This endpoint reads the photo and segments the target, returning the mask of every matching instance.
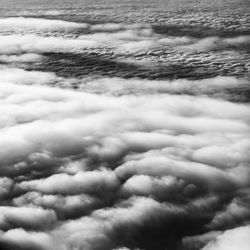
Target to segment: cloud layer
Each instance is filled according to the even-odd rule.
[[[72,71],[67,72],[71,78],[60,77],[50,64],[62,70],[67,63],[72,67],[72,58],[80,64],[85,57],[86,63],[73,70],[80,71],[91,62],[96,68],[101,62],[108,69],[107,63],[111,61],[116,65],[137,65],[137,70],[153,67],[155,58],[160,61],[163,55],[172,57],[183,55],[187,61],[192,61],[192,55],[211,55],[210,62],[216,53],[221,55],[226,51],[239,55],[248,49],[249,35],[225,38],[213,36],[202,38],[191,36],[171,36],[158,31],[150,24],[122,24],[118,23],[92,24],[35,18],[18,18],[0,19],[0,114],[0,248],[4,250],[50,250],[54,249],[71,250],[199,250],[218,250],[237,246],[239,250],[247,250],[250,218],[249,202],[250,198],[250,158],[248,153],[250,149],[250,104],[238,92],[243,91],[247,97],[249,82],[243,73],[238,78],[226,75],[192,79],[141,80],[132,75],[133,79],[127,80],[121,77],[112,77],[109,71],[105,77],[101,75],[74,78]],[[137,56],[143,60],[136,61]]]
[[[152,25],[146,24],[134,24],[112,23],[92,24],[49,19],[35,18],[12,17],[10,18],[0,19],[0,63],[24,68],[54,71],[56,69],[60,72],[67,71],[63,76],[70,70],[73,75],[75,69],[77,75],[110,75],[127,78],[137,77],[145,79],[156,79],[181,78],[202,79],[219,75],[248,77],[249,59],[248,55],[249,45],[249,35],[233,35],[226,37],[216,36],[198,37],[191,34],[185,34],[162,32]]]
[[[58,80],[55,75],[47,73],[30,73],[20,70],[12,70],[2,75],[1,94],[1,148],[0,193],[2,197],[0,225],[2,232],[0,240],[4,246],[14,246],[18,249],[49,249],[54,246],[64,249],[111,249],[121,247],[148,249],[177,246],[183,237],[193,230],[202,233],[239,225],[250,217],[248,210],[244,201],[247,197],[249,185],[250,176],[248,151],[250,147],[248,137],[250,132],[249,117],[250,108],[248,104],[239,104],[203,96],[171,95],[166,93],[158,94],[148,92],[135,96],[133,91],[117,97],[113,92],[102,94],[80,92],[30,84],[31,79],[36,82],[40,79],[42,85]],[[224,85],[223,79],[209,80],[214,89]],[[24,239],[17,244],[16,238],[21,237]],[[50,244],[44,244],[43,238],[47,238]],[[211,249],[210,243],[206,249]]]

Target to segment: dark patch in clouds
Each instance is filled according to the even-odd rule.
[[[225,38],[228,37],[244,35],[249,35],[249,31],[248,30],[238,31],[225,29],[218,27],[217,29],[213,27],[214,28],[207,26],[207,27],[196,25],[187,25],[184,24],[180,25],[153,25],[153,28],[155,32],[162,35],[175,36],[189,36],[197,38],[201,38],[217,36]]]

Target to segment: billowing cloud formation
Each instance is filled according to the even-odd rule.
[[[0,54],[10,54],[33,53],[57,52],[78,52],[81,50],[93,47],[97,47],[98,44],[97,41],[84,39],[75,39],[56,37],[40,37],[36,35],[27,35],[23,36],[15,35],[10,35],[6,36],[0,36]],[[99,45],[100,47],[100,42]]]
[[[246,46],[249,44],[250,40],[250,36],[241,36],[237,37],[231,38],[226,38],[222,39],[217,37],[212,37],[206,38],[199,40],[192,44],[187,46],[183,46],[184,49],[188,49],[200,51],[207,50],[219,49],[229,47],[237,47]]]
[[[31,85],[31,78],[37,84],[39,79],[43,85],[55,82],[58,78],[54,74],[30,72],[12,69],[3,71],[1,90],[1,153],[0,186],[1,195],[4,199],[1,208],[1,228],[7,232],[2,234],[0,241],[4,244],[17,246],[13,234],[27,235],[27,239],[23,243],[27,248],[48,249],[61,243],[65,249],[109,249],[121,247],[148,249],[160,249],[164,246],[175,247],[190,230],[199,231],[219,230],[235,223],[240,224],[249,217],[248,209],[243,201],[247,198],[247,191],[250,178],[248,165],[250,160],[247,153],[250,147],[248,137],[250,132],[249,117],[250,108],[248,104],[235,103],[203,96],[172,95],[165,93],[155,95],[154,88],[149,87],[146,93],[136,96],[134,90],[118,97],[111,90],[104,94],[77,92],[45,86]],[[215,89],[225,85],[223,78],[204,80],[199,83],[209,88],[209,84]],[[51,244],[44,246],[39,237],[49,237]],[[38,230],[42,233],[25,232],[21,230]],[[189,224],[188,228],[183,228],[183,224]],[[230,205],[231,196],[235,198]],[[179,83],[171,82],[174,87]],[[237,84],[231,79],[232,85]]]
[[[174,94],[180,94],[184,93],[190,95],[196,95],[212,96],[216,98],[231,99],[239,99],[235,93],[234,95],[234,90],[240,89],[244,89],[247,91],[249,88],[249,82],[245,79],[238,79],[234,77],[217,77],[200,80],[190,80],[182,79],[169,81],[169,80],[160,81],[152,80],[143,80],[133,79],[127,80],[120,78],[114,78],[90,79],[86,78],[78,79],[71,78],[66,80],[51,72],[28,71],[23,69],[2,67],[0,70],[0,80],[3,82],[9,82],[28,85],[34,84],[47,85],[68,88],[72,88],[72,85],[76,85],[80,91],[97,94],[116,95],[118,96],[127,95],[167,94],[165,93]],[[10,60],[22,60],[22,56]]]
[[[215,242],[210,243],[202,249],[205,250],[221,250],[226,249],[231,250],[236,249],[247,250],[249,247],[250,241],[249,237],[250,229],[249,225],[244,227],[241,227],[230,230],[227,231],[217,237]]]

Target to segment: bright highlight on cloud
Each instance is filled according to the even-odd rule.
[[[216,238],[216,241],[214,242],[209,243],[206,247],[203,248],[203,250],[219,250],[226,249],[230,250],[237,249],[247,250],[249,247],[250,242],[249,237],[250,230],[249,226],[244,226],[246,227],[241,227],[234,229],[229,230],[224,233]]]
[[[12,17],[8,18],[1,18],[0,21],[0,28],[2,31],[7,30],[15,30],[13,31],[20,29],[41,30],[47,30],[54,31],[64,29],[66,30],[69,29],[83,28],[87,27],[87,24],[70,22],[59,20],[51,20],[39,18],[33,18],[15,17]]]

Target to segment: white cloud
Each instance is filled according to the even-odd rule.
[[[133,79],[111,78],[103,78],[98,80],[85,81],[79,82],[80,90],[87,92],[100,94],[121,95],[138,95],[153,94],[176,93],[189,93],[195,95],[211,95],[219,97],[226,98],[225,89],[243,88],[247,88],[249,84],[247,80],[243,79],[238,79],[234,77],[227,77],[216,77],[207,79],[197,80],[193,80],[181,79],[169,81],[170,80],[143,80]]]
[[[9,194],[11,189],[13,186],[13,181],[9,178],[4,177],[0,177],[0,198],[5,198],[3,197]]]
[[[187,45],[182,46],[181,48],[189,49],[193,50],[202,51],[207,51],[227,48],[230,47],[239,47],[246,46],[250,41],[250,36],[246,35],[245,36],[241,36],[230,38],[209,37],[208,37],[198,40],[196,40],[193,44]]]
[[[0,61],[8,63],[22,63],[37,62],[42,60],[44,58],[40,55],[38,54],[26,53],[28,54],[14,55],[4,55],[0,56]]]
[[[101,171],[80,172],[75,175],[71,176],[67,174],[61,174],[53,175],[45,179],[36,180],[24,182],[19,183],[19,188],[26,190],[35,190],[40,191],[46,193],[73,194],[86,193],[96,193],[100,195],[103,193],[108,196],[110,192],[115,192],[119,185],[119,181],[114,173],[110,171]]]
[[[24,84],[31,85],[35,84],[39,84],[43,85],[44,84],[48,85],[52,83],[56,82],[59,80],[54,73],[43,72],[33,71],[26,71],[22,69],[2,67],[1,69],[0,67],[0,82],[3,84],[9,82],[7,83]]]
[[[66,248],[55,243],[48,234],[40,232],[29,232],[24,230],[20,228],[16,229],[13,229],[6,232],[0,232],[0,244],[4,247],[6,243],[6,246],[10,246],[15,249],[37,250],[52,250],[58,247],[62,247],[59,249],[63,249],[66,250]]]
[[[1,226],[10,229],[17,226],[27,229],[43,229],[46,223],[49,229],[55,228],[47,234],[55,241],[60,240],[64,246],[69,245],[76,248],[95,249],[111,249],[120,246],[116,230],[123,228],[133,233],[124,236],[125,240],[133,239],[133,234],[139,234],[141,227],[148,225],[148,230],[164,218],[164,226],[170,215],[176,211],[175,220],[183,217],[194,222],[189,225],[199,225],[201,219],[187,217],[189,213],[200,214],[206,217],[215,216],[213,223],[205,225],[209,228],[219,223],[234,223],[239,216],[231,209],[225,211],[225,215],[218,215],[216,206],[220,201],[221,192],[236,191],[249,186],[248,157],[249,141],[246,139],[249,133],[249,105],[218,100],[203,96],[171,95],[164,93],[160,95],[150,94],[136,96],[128,94],[122,96],[87,93],[36,85],[29,85],[30,75],[21,70],[16,70],[16,77],[5,75],[5,83],[0,85],[1,93],[0,107],[3,111],[1,118],[1,175],[13,177],[13,182],[6,178],[2,181],[9,184],[2,191],[3,196],[10,192],[16,194],[11,205],[2,207]],[[152,198],[164,201],[181,200],[185,203],[177,208],[153,200]],[[49,77],[41,75],[40,79],[46,84],[58,80],[53,74]],[[219,78],[208,81],[214,86],[224,86],[224,79]],[[204,193],[211,194],[211,198],[202,198]],[[57,221],[57,216],[63,220],[60,227]],[[119,199],[126,200],[121,205]],[[80,217],[86,213],[90,216]],[[67,222],[64,218],[73,219]],[[33,81],[37,82],[34,74]],[[134,194],[140,197],[133,198]],[[33,217],[28,217],[31,212]]]
[[[248,226],[243,226],[245,227],[240,227],[225,231],[225,232],[218,236],[217,236],[216,240],[209,243],[207,243],[209,244],[202,249],[205,250],[225,250],[223,249],[232,250],[236,250],[234,249],[243,250],[248,250],[249,248],[250,242],[249,235],[250,231],[250,227]]]
[[[16,30],[21,29],[42,30],[48,30],[53,31],[65,29],[66,30],[81,28],[85,28],[89,25],[82,23],[78,23],[70,22],[59,20],[54,20],[39,18],[16,17],[11,17],[9,18],[1,18],[0,21],[0,28],[2,31],[5,30]]]
[[[21,227],[31,229],[39,229],[46,230],[52,226],[57,220],[56,216],[53,210],[45,210],[41,208],[23,207],[22,207],[1,206],[0,209],[0,228],[5,230],[14,227]]]

